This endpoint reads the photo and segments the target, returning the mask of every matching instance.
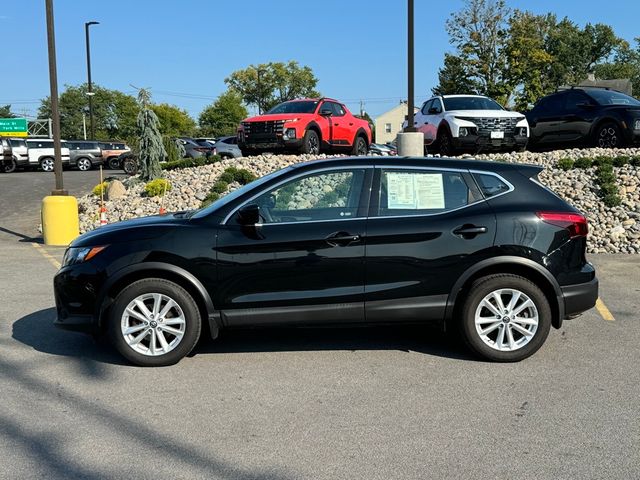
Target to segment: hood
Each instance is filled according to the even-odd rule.
[[[178,213],[173,213],[166,215],[158,215],[136,218],[102,226],[81,235],[74,240],[70,246],[75,247],[91,246],[116,243],[124,241],[141,240],[162,236],[172,229],[189,223],[188,219]]]
[[[450,115],[458,117],[462,117],[485,118],[489,117],[494,118],[516,118],[523,119],[526,117],[522,114],[517,112],[508,111],[504,110],[453,110],[445,112],[446,115]]]
[[[244,119],[242,122],[270,121],[283,120],[293,119],[313,115],[309,113],[287,113],[285,114],[265,114]]]

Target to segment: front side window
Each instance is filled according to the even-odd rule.
[[[587,90],[589,96],[593,98],[600,105],[621,105],[640,106],[640,101],[635,98],[620,92],[611,90],[601,89],[594,89],[596,88]]]
[[[388,169],[382,171],[378,215],[383,216],[423,215],[428,214],[441,213],[466,206],[474,201],[473,196],[461,172],[416,170]]]
[[[429,110],[431,107],[433,103],[433,99],[424,103],[422,107],[421,111],[423,115],[428,115]]]
[[[432,104],[430,108],[434,109],[434,113],[437,114],[441,113],[442,111],[442,106],[441,102],[439,98],[435,98],[437,99],[434,99]]]
[[[295,179],[283,185],[277,187],[261,195],[249,203],[255,203],[259,205],[264,223],[316,221],[354,218],[358,216],[358,208],[364,180],[365,172],[363,168],[353,170],[343,170],[318,173]]]

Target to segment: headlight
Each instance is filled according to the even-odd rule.
[[[636,130],[640,130],[640,119],[636,119],[634,122],[634,126],[633,129]]]
[[[106,244],[105,246],[85,247],[69,247],[65,252],[63,259],[63,266],[67,266],[82,263],[89,260],[106,248]]]
[[[285,118],[284,123],[294,122],[297,122],[301,119],[299,118],[294,118],[290,119],[286,119]]]

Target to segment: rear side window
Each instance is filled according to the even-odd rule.
[[[441,171],[393,170],[382,170],[379,206],[379,216],[388,216],[420,215],[441,213],[460,208],[472,203],[473,195],[460,172]]]
[[[512,187],[499,177],[491,174],[473,173],[474,177],[481,191],[485,198],[490,198],[503,193],[509,192]]]

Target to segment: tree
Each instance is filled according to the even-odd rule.
[[[249,115],[247,110],[242,103],[242,98],[238,92],[234,90],[228,90],[219,96],[215,102],[204,109],[200,115],[198,121],[200,129],[203,135],[218,137],[228,135],[234,135],[240,122]]]
[[[0,106],[0,118],[15,118],[15,116],[11,111],[11,105],[3,105],[5,106]]]
[[[439,82],[437,86],[432,89],[433,95],[460,94],[476,94],[480,89],[477,81],[470,77],[467,66],[462,58],[453,54],[445,53],[444,66],[439,70],[438,74]]]
[[[598,79],[616,79],[627,78],[631,79],[633,91],[637,96],[640,91],[640,37],[634,39],[636,44],[635,50],[626,42],[622,42],[615,55],[613,61],[600,64],[595,66],[595,74]]]
[[[506,5],[504,0],[465,0],[465,5],[461,11],[454,13],[446,23],[446,29],[450,37],[450,43],[456,47],[457,55],[462,63],[470,81],[478,86],[478,93],[487,95],[505,103],[512,89],[507,83],[505,46],[508,33],[507,22],[510,12]],[[451,67],[455,66],[456,61],[450,58]]]
[[[106,89],[94,84],[92,90],[94,94],[93,101],[94,122],[97,139],[103,139],[126,138],[135,135],[136,129],[136,119],[138,108],[135,98],[119,91]],[[65,90],[60,96],[59,102],[61,133],[62,138],[69,139],[83,138],[84,131],[83,124],[83,113],[88,131],[89,125],[89,116],[87,90],[86,83],[78,86],[65,86]],[[51,118],[50,98],[48,97],[41,101],[41,105],[38,114],[40,118]]]
[[[140,176],[143,180],[148,181],[160,177],[162,172],[160,162],[165,159],[167,155],[163,143],[163,138],[159,131],[159,123],[157,115],[154,112],[150,100],[150,94],[144,89],[140,89],[138,95],[138,102],[140,109],[137,119],[138,136]]]
[[[152,109],[158,118],[159,122],[159,129],[161,134],[175,137],[182,136],[191,136],[196,128],[196,124],[186,111],[175,106],[164,103],[159,104],[150,105]]]
[[[321,95],[315,90],[318,81],[309,66],[301,66],[295,61],[289,61],[288,63],[272,62],[266,64],[252,65],[245,69],[233,72],[225,81],[229,88],[238,92],[247,105],[254,105],[258,107],[259,111],[263,112],[282,102],[302,97],[317,97]]]

